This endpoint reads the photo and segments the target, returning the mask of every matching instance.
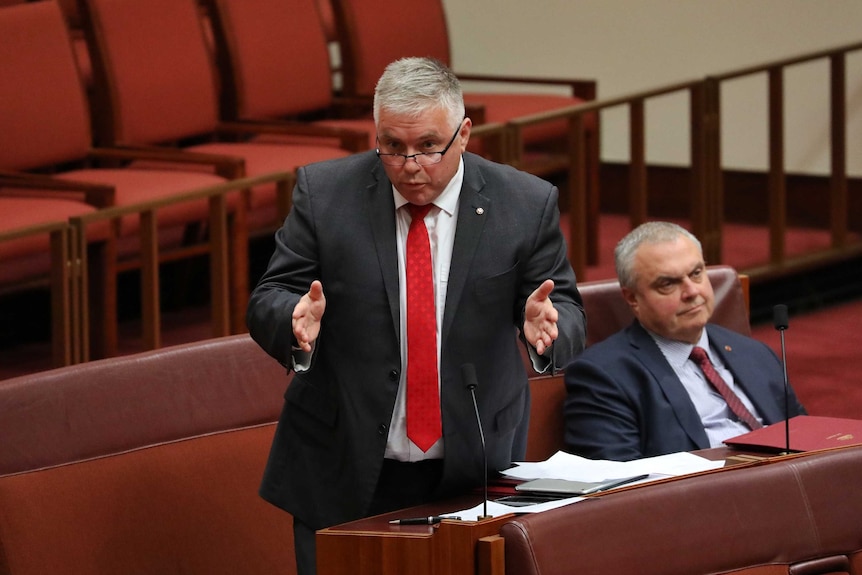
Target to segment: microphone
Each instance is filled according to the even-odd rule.
[[[480,520],[492,517],[487,513],[488,495],[488,488],[487,455],[485,440],[482,423],[477,403],[475,391],[478,386],[478,381],[474,364],[465,364],[461,366],[462,379],[466,389],[470,391],[474,408],[476,419],[478,426],[481,443],[484,468],[483,477],[483,514],[477,518]]]
[[[774,328],[780,332],[780,343],[782,358],[784,389],[785,432],[785,454],[790,454],[789,406],[789,387],[786,363],[786,349],[784,332],[788,327],[788,309],[786,305],[782,304],[774,305],[773,312]]]

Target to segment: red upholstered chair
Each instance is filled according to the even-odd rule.
[[[337,42],[338,40],[337,28],[335,20],[335,16],[333,10],[331,0],[316,0],[316,2],[320,19],[326,38],[328,42]]]
[[[64,14],[70,34],[80,73],[85,86],[89,89],[92,84],[92,68],[88,51],[81,26],[81,22],[77,4],[77,0],[57,0]]]
[[[254,141],[277,142],[297,142],[296,133],[326,137],[329,145],[339,145],[357,151],[373,148],[375,144],[375,127],[371,116],[346,120],[333,93],[332,69],[326,35],[319,12],[317,0],[203,0],[210,15],[218,65],[222,78],[221,101],[221,116],[226,120],[253,121],[278,121],[295,134],[258,136]]]
[[[258,123],[278,121],[285,133],[256,136],[252,141],[271,143],[298,143],[297,135],[324,137],[324,142],[358,151],[376,147],[376,129],[370,112],[360,117],[346,106],[343,99],[334,97],[330,55],[318,8],[319,0],[203,0],[209,10],[222,83],[221,114],[227,120]],[[487,139],[486,149],[501,144],[500,128],[488,124],[485,131],[476,130],[474,140]]]
[[[425,0],[421,2],[391,2],[387,0],[331,0],[338,31],[344,94],[349,97],[367,98],[372,94],[377,80],[387,64],[399,58],[409,56],[431,56],[451,66],[450,45],[443,0]],[[466,89],[465,96],[469,114],[475,123],[504,123],[513,118],[579,104],[596,97],[596,83],[591,80],[534,79],[466,74],[455,71],[462,80],[492,82],[504,87],[508,84],[555,86],[568,93],[560,94],[509,92],[478,92]],[[567,136],[568,124],[560,120],[531,127],[523,133],[524,148],[511,150],[504,159],[516,164],[523,169],[541,175],[548,175],[569,168],[569,154]],[[598,163],[599,155],[597,118],[592,117],[587,128],[589,136],[590,187],[598,186]],[[471,150],[482,152],[482,140],[471,141]]]
[[[205,23],[196,0],[82,0],[79,4],[94,70],[94,108],[104,112],[96,118],[97,140],[111,146],[136,149],[158,147],[163,150],[238,158],[244,163],[244,175],[251,176],[294,169],[308,163],[349,155],[349,150],[316,142],[273,145],[247,140],[251,136],[266,132],[285,133],[285,127],[260,123],[227,125],[219,121],[218,104],[219,81],[213,61]],[[250,204],[249,229],[270,231],[281,223],[289,200],[283,197],[278,204],[271,185],[252,189]]]
[[[94,149],[88,107],[63,15],[56,1],[43,1],[8,7],[0,11],[0,64],[4,77],[0,89],[0,170],[16,173],[21,187],[59,193],[89,193],[111,198],[111,205],[126,207],[153,201],[165,201],[192,190],[223,184],[226,178],[241,175],[242,161],[235,158],[187,156],[186,169],[131,169],[121,163],[137,158],[163,159],[169,156],[157,151],[126,153],[121,151]],[[137,212],[131,211],[111,224],[100,223],[79,231],[80,238],[89,240],[93,275],[86,285],[93,298],[93,334],[96,355],[113,355],[117,345],[117,273],[140,262],[142,220]],[[204,228],[210,214],[209,202],[202,198],[164,206],[159,213],[159,235],[157,239],[162,248],[176,248],[174,257],[194,255],[186,231]],[[193,159],[214,166],[218,174],[198,170]],[[235,262],[241,278],[246,266],[241,262]],[[234,249],[235,254],[247,254],[247,247]],[[201,242],[201,250],[209,250],[208,242]],[[245,284],[237,279],[235,283],[240,291]],[[147,293],[144,297],[157,298],[158,293]],[[108,159],[114,167],[102,167]],[[238,244],[245,234],[237,232]],[[144,317],[145,322],[156,318]]]

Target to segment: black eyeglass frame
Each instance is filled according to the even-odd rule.
[[[394,153],[381,153],[379,148],[374,149],[377,155],[383,163],[393,166],[404,166],[412,158],[419,166],[426,166],[435,165],[441,162],[444,155],[450,148],[463,127],[463,119],[462,119],[448,144],[441,151],[417,153],[409,155]],[[392,163],[383,158],[394,158],[399,157],[403,159],[403,163]],[[424,163],[419,161],[419,157],[432,159],[437,154],[437,160]]]

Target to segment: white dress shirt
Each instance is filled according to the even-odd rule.
[[[422,452],[406,435],[406,371],[407,353],[406,328],[406,294],[405,247],[411,220],[410,212],[404,206],[409,203],[393,186],[395,208],[399,278],[401,345],[402,370],[398,393],[389,431],[385,457],[402,461],[414,461],[443,457],[443,442],[442,437],[426,452]],[[464,167],[463,158],[455,175],[440,195],[433,203],[434,207],[429,211],[424,220],[429,235],[436,310],[438,378],[441,347],[441,332],[458,211],[458,202],[463,181]]]

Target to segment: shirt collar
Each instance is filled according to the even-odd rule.
[[[670,339],[662,336],[643,327],[652,338],[668,361],[675,368],[681,367],[688,359],[694,346],[701,347],[707,351],[707,355],[712,359],[709,346],[709,341],[707,331],[705,327],[702,331],[701,335],[697,343],[695,344]]]

